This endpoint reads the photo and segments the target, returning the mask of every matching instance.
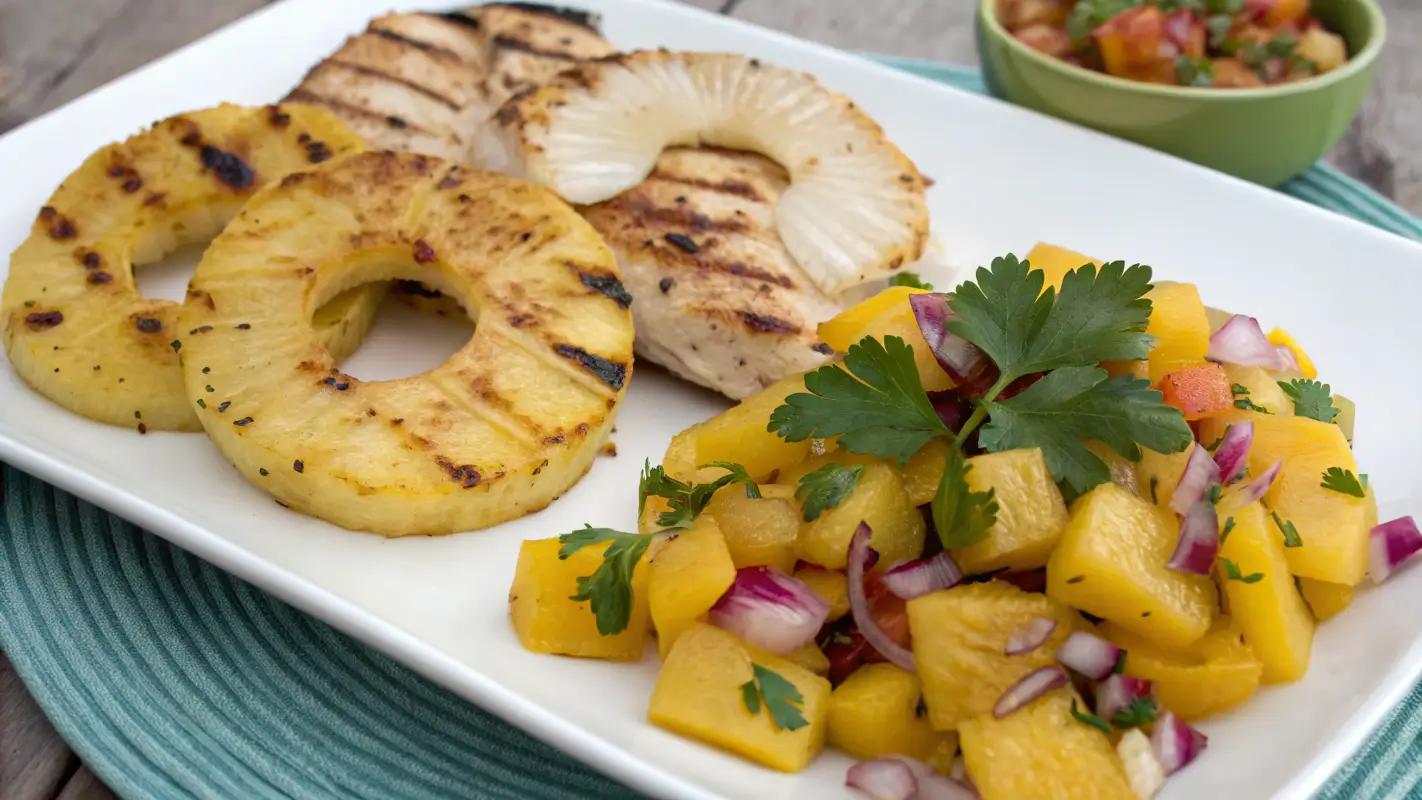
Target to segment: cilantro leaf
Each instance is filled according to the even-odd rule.
[[[761,499],[761,494],[758,484],[749,474],[745,467],[737,463],[721,461],[701,465],[701,468],[713,467],[726,470],[729,474],[718,480],[726,480],[726,486],[730,483],[740,483],[745,485],[746,496],[751,499]]]
[[[1150,337],[1145,333],[1151,311],[1151,302],[1143,297],[1151,287],[1151,268],[1138,264],[1127,269],[1121,260],[1103,265],[1099,271],[1090,263],[1066,274],[1059,293],[1050,287],[1043,291],[1045,274],[1010,254],[992,261],[991,269],[978,268],[977,281],[960,284],[948,304],[956,318],[948,324],[949,330],[978,346],[999,366],[1002,384],[1025,375],[1066,367],[1091,365],[1110,360],[1138,360],[1148,357]]]
[[[1224,526],[1220,534],[1219,541],[1222,544],[1235,527],[1236,523],[1234,517],[1228,517]]]
[[[903,286],[931,291],[933,290],[932,284],[926,282],[916,273],[909,271],[904,271],[895,274],[890,278],[888,282],[890,286]]]
[[[734,483],[745,483],[747,496],[753,499],[760,498],[759,487],[743,466],[730,462],[716,462],[701,466],[725,469],[729,473],[712,482],[692,485],[667,475],[662,467],[651,468],[648,461],[644,468],[639,489],[639,516],[645,507],[647,499],[654,496],[667,499],[670,509],[658,515],[657,524],[663,528],[686,528],[691,526],[710,501],[715,492],[724,486]]]
[[[886,336],[882,342],[869,336],[849,347],[843,363],[821,367],[805,376],[806,393],[791,394],[771,415],[768,430],[793,443],[812,438],[839,438],[839,445],[851,452],[885,458],[897,458],[902,466],[928,441],[940,435],[953,435],[935,412],[921,384],[911,348],[901,337]]]
[[[1233,26],[1233,17],[1226,13],[1217,13],[1210,16],[1206,21],[1206,27],[1209,38],[1209,47],[1217,49],[1221,47]]]
[[[1109,725],[1099,717],[1091,713],[1079,711],[1077,700],[1073,698],[1070,712],[1073,718],[1082,723],[1096,728],[1108,735],[1112,732]]]
[[[1264,46],[1267,57],[1286,59],[1293,55],[1298,45],[1298,39],[1292,36],[1284,35],[1276,35]]]
[[[592,575],[577,578],[578,593],[569,598],[581,602],[589,602],[596,619],[599,633],[604,636],[620,634],[628,627],[633,602],[632,573],[650,544],[654,536],[628,533],[605,528],[586,526],[584,530],[564,534],[559,537],[560,544],[559,559],[566,559],[586,547],[609,542],[603,554],[603,561]]]
[[[1127,707],[1119,711],[1112,717],[1111,722],[1118,729],[1126,729],[1152,723],[1157,720],[1158,709],[1154,698],[1150,697],[1137,698]]]
[[[1127,375],[1109,379],[1104,368],[1076,366],[1056,369],[1010,400],[986,403],[991,413],[990,422],[980,430],[979,443],[984,449],[995,452],[1019,448],[1040,447],[1053,476],[1081,494],[1110,479],[1109,468],[1082,443],[1082,437],[1098,439],[1129,460],[1139,461],[1141,445],[1161,454],[1184,451],[1194,439],[1181,411],[1163,403],[1161,392],[1149,388],[1149,381]]]
[[[1276,511],[1271,511],[1272,519],[1283,534],[1284,538],[1284,546],[1287,548],[1299,547],[1303,546],[1302,540],[1293,522],[1291,521],[1282,520]]]
[[[811,522],[819,518],[823,511],[837,506],[855,490],[864,471],[864,467],[860,465],[849,467],[841,463],[836,462],[825,465],[801,477],[795,493],[796,498],[803,501],[803,521]]]
[[[759,715],[762,703],[770,714],[773,724],[780,730],[794,731],[808,724],[801,712],[803,697],[794,684],[774,671],[753,663],[753,679],[740,686],[742,697],[748,711],[753,715]]]
[[[1142,0],[1079,0],[1066,21],[1065,26],[1074,43],[1081,45],[1089,38],[1095,29],[1117,14],[1141,4]]]
[[[1213,64],[1209,58],[1194,58],[1187,55],[1179,55],[1175,62],[1175,71],[1177,80],[1180,85],[1190,87],[1213,87],[1215,76]]]
[[[639,503],[638,510],[639,516],[645,508],[647,499],[654,496],[666,498],[670,498],[682,496],[690,491],[690,486],[686,483],[667,475],[662,466],[651,467],[649,460],[644,462],[644,466],[639,485]]]
[[[1228,579],[1234,581],[1239,581],[1246,584],[1252,584],[1261,581],[1265,577],[1263,573],[1253,573],[1247,576],[1242,575],[1240,568],[1235,562],[1227,558],[1221,558]]]
[[[966,479],[971,467],[960,450],[954,449],[949,453],[938,489],[932,501],[931,509],[936,530],[945,548],[961,548],[986,539],[995,522],[999,508],[993,488],[983,492],[973,492]]]
[[[1273,414],[1267,407],[1256,404],[1248,397],[1242,397],[1234,400],[1234,406],[1239,409],[1243,410],[1252,411],[1263,414]]]
[[[1294,404],[1296,414],[1323,422],[1333,422],[1339,411],[1333,404],[1330,386],[1314,380],[1294,380],[1277,383]]]
[[[1323,473],[1321,487],[1337,492],[1363,499],[1366,495],[1365,487],[1350,470],[1337,467],[1330,467]]]

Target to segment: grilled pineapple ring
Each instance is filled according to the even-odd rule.
[[[66,179],[42,209],[28,239],[14,252],[0,307],[0,326],[7,355],[21,377],[43,395],[88,419],[140,429],[198,431],[201,425],[184,391],[176,351],[178,303],[141,297],[133,273],[133,266],[155,261],[179,245],[210,239],[266,181],[333,156],[364,149],[362,141],[328,111],[292,104],[254,108],[227,105],[172,117],[131,138],[97,151]],[[380,287],[367,287],[335,300],[313,322],[323,342],[340,356],[354,350],[368,328],[381,299]]]
[[[580,63],[538,88],[510,98],[481,130],[478,151],[484,166],[550,186],[572,203],[587,204],[604,201],[639,184],[651,173],[663,148],[674,145],[713,145],[761,153],[778,162],[790,174],[791,184],[775,204],[776,227],[787,249],[814,282],[829,295],[887,275],[920,258],[929,229],[924,180],[912,162],[887,139],[880,127],[845,96],[831,92],[809,75],[768,65],[741,55],[655,51],[622,54]]]
[[[258,193],[209,248],[195,272],[181,317],[183,374],[189,393],[209,399],[198,415],[211,439],[245,476],[288,506],[345,527],[391,535],[447,533],[484,527],[542,509],[581,477],[608,436],[631,370],[633,327],[614,257],[590,225],[547,189],[421,155],[367,152],[290,176]],[[322,301],[361,283],[413,279],[455,298],[477,319],[472,339],[444,364],[411,378],[370,383],[342,374],[307,322]]]

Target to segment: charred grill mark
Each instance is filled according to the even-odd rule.
[[[632,304],[633,299],[617,276],[609,274],[596,274],[587,272],[572,264],[568,264],[578,275],[580,281],[584,286],[605,296],[617,303],[621,308],[626,309]]]
[[[700,247],[690,237],[679,233],[667,233],[664,238],[670,243],[678,247],[685,252],[692,254],[699,253]]]
[[[135,322],[137,329],[144,333],[158,333],[162,332],[163,328],[161,320],[149,317],[136,317]]]
[[[424,95],[438,102],[455,111],[460,110],[460,104],[454,100],[426,86],[391,74],[376,68],[354,63],[330,59],[326,64],[378,79],[390,83],[400,85]]]
[[[521,52],[543,58],[572,62],[577,60],[575,56],[561,51],[554,51],[538,48],[528,41],[510,35],[495,35],[492,42],[495,47]]]
[[[109,273],[101,271],[95,271],[89,273],[86,279],[87,283],[97,285],[110,283],[112,277]]]
[[[126,193],[132,194],[141,189],[144,185],[142,179],[138,177],[132,177],[124,182],[121,186],[121,189]]]
[[[458,55],[451,51],[432,43],[411,37],[391,30],[380,28],[372,28],[368,31],[382,38],[421,50],[448,59],[459,61]]]
[[[596,13],[578,9],[527,2],[506,2],[495,4],[502,7],[520,10],[529,13],[561,20],[600,34],[599,26],[600,18]]]
[[[328,97],[303,89],[298,89],[291,92],[287,97],[289,101],[321,106],[339,114],[378,120],[393,125],[389,116],[383,113],[337,99]],[[397,127],[427,134],[433,134],[430,130],[411,124],[403,119]],[[310,141],[310,134],[303,134],[298,140],[302,145]]]
[[[150,194],[143,202],[143,206],[154,206],[163,203],[166,197],[166,193],[160,192]]]
[[[715,232],[732,233],[745,231],[749,225],[741,219],[712,219],[706,215],[678,204],[671,207],[658,206],[650,198],[641,194],[629,194],[604,202],[600,207],[618,210],[629,215],[634,223],[642,227],[665,227],[688,229],[694,233]]]
[[[798,335],[802,330],[799,326],[787,321],[773,316],[756,314],[748,311],[738,311],[739,314],[747,327],[756,332],[777,335]]]
[[[561,434],[551,436],[544,439],[544,444],[560,444],[565,442],[565,437]]]
[[[399,129],[404,129],[408,127],[408,123],[401,117],[393,115],[386,116],[386,121],[389,126]]]
[[[479,485],[483,479],[478,470],[472,465],[465,464],[457,466],[448,458],[438,455],[434,460],[436,464],[449,475],[451,479],[463,488],[473,488]]]
[[[218,179],[232,188],[242,190],[250,188],[254,181],[254,172],[239,156],[210,145],[203,145],[200,154],[204,166],[213,172]]]
[[[280,105],[270,105],[268,108],[268,121],[273,127],[280,128],[284,128],[290,123],[291,119],[290,115],[281,109]]]
[[[314,141],[304,145],[307,152],[307,158],[310,163],[321,163],[331,158],[333,154],[330,148],[325,142],[319,141]]]
[[[687,176],[664,171],[660,169],[654,169],[648,178],[672,182],[720,193],[732,195],[758,202],[766,202],[766,198],[762,195],[749,183],[735,179],[727,179],[719,182],[715,182],[691,176]]]
[[[98,269],[102,264],[102,257],[97,251],[86,251],[81,258],[81,262],[84,268],[88,270]]]
[[[447,12],[437,12],[432,15],[447,21],[460,25],[469,27],[475,30],[479,30],[481,26],[478,19],[468,16],[459,11],[451,11]]]
[[[626,376],[626,366],[587,352],[583,349],[572,345],[560,344],[555,345],[554,350],[561,356],[574,361],[592,373],[600,380],[615,390],[621,390],[625,384]]]
[[[71,220],[50,206],[43,206],[39,214],[39,221],[45,227],[47,235],[56,240],[65,240],[75,238],[78,234],[77,228]]]
[[[50,329],[62,323],[64,318],[63,313],[55,309],[54,311],[36,312],[28,314],[25,319],[27,325],[31,330],[38,331]]]

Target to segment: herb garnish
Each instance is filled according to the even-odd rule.
[[[1296,414],[1323,422],[1333,422],[1339,411],[1333,404],[1330,386],[1314,380],[1294,380],[1277,383],[1293,402]]]
[[[727,469],[727,474],[710,483],[693,485],[668,476],[661,466],[651,468],[649,461],[645,462],[639,489],[639,515],[645,507],[647,499],[654,496],[669,500],[670,510],[660,513],[656,523],[663,528],[688,528],[705,508],[717,490],[732,483],[745,483],[747,497],[758,500],[761,495],[757,484],[742,465],[726,462],[717,462],[701,466]]]
[[[861,464],[850,467],[834,461],[825,465],[801,477],[794,496],[803,502],[803,520],[811,523],[820,517],[822,511],[836,507],[855,490],[865,469]]]
[[[1187,55],[1179,55],[1175,62],[1175,70],[1177,79],[1182,86],[1197,87],[1209,87],[1214,85],[1215,74],[1212,61],[1208,58],[1194,58]]]
[[[1227,558],[1221,558],[1228,579],[1248,584],[1256,583],[1264,579],[1264,574],[1256,572],[1246,576],[1243,575],[1238,565],[1233,561]]]
[[[1236,523],[1234,517],[1228,517],[1219,537],[1221,545],[1222,544],[1235,527]]]
[[[1330,467],[1323,473],[1321,487],[1337,492],[1363,499],[1366,495],[1366,488],[1350,470],[1337,467]]]
[[[891,286],[903,286],[930,291],[934,290],[932,284],[925,281],[916,273],[909,271],[905,271],[894,274],[887,283]]]
[[[1073,698],[1070,712],[1073,718],[1082,723],[1094,727],[1108,735],[1112,732],[1109,725],[1099,717],[1091,713],[1079,711],[1077,700]]]
[[[1253,411],[1264,414],[1273,414],[1270,410],[1263,406],[1255,404],[1248,396],[1251,392],[1247,387],[1241,384],[1232,384],[1231,389],[1232,393],[1235,397],[1234,404],[1235,407],[1243,410]]]
[[[1294,524],[1290,521],[1282,520],[1277,511],[1272,511],[1271,515],[1276,525],[1284,536],[1284,544],[1285,548],[1302,547],[1303,543]]]
[[[808,724],[801,712],[803,697],[795,685],[774,671],[753,663],[753,679],[740,687],[746,708],[753,715],[758,715],[763,704],[768,711],[775,727],[782,730],[794,731]]]
[[[1137,698],[1127,707],[1119,711],[1112,717],[1111,722],[1115,727],[1122,730],[1153,723],[1157,720],[1158,710],[1154,698],[1150,697]]]

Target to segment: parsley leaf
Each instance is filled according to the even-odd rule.
[[[856,489],[865,468],[861,465],[849,467],[841,463],[835,462],[825,465],[801,477],[794,496],[803,502],[803,518],[807,523],[818,519],[823,511],[838,506]]]
[[[662,466],[651,467],[649,460],[644,462],[644,468],[641,476],[639,488],[639,502],[638,511],[640,515],[645,508],[647,499],[654,496],[666,498],[670,498],[682,496],[690,491],[690,486],[686,483],[667,475]]]
[[[1330,386],[1314,380],[1294,380],[1277,383],[1294,404],[1296,414],[1324,422],[1333,422],[1339,411],[1333,404]]]
[[[1284,544],[1285,548],[1302,547],[1303,543],[1294,524],[1290,521],[1282,520],[1276,511],[1271,512],[1273,520],[1284,536]]]
[[[1337,492],[1363,499],[1366,495],[1365,487],[1353,473],[1349,470],[1337,467],[1330,467],[1323,473],[1321,487]]]
[[[1248,584],[1256,583],[1264,579],[1264,573],[1253,573],[1247,576],[1242,575],[1240,568],[1235,562],[1227,558],[1220,558],[1224,566],[1228,580],[1238,581]]]
[[[560,535],[559,559],[566,559],[586,547],[609,542],[603,554],[603,561],[592,575],[577,577],[578,592],[570,598],[580,602],[590,602],[592,611],[596,618],[599,633],[604,636],[617,635],[628,627],[633,602],[632,573],[653,539],[652,535],[632,534],[605,528],[586,526],[584,530]]]
[[[993,488],[983,492],[973,492],[966,479],[971,468],[961,451],[955,448],[950,452],[938,488],[931,505],[934,525],[945,548],[961,548],[986,539],[995,522],[999,508]]]
[[[740,686],[742,697],[748,711],[753,715],[759,715],[763,703],[776,727],[781,730],[794,731],[808,724],[801,712],[803,697],[794,684],[774,671],[753,663],[753,679]]]
[[[727,482],[721,485],[727,485],[731,483],[740,483],[745,485],[746,496],[751,499],[762,499],[758,484],[749,474],[745,466],[732,462],[718,461],[701,465],[701,468],[713,467],[726,470],[729,474],[717,480]]]
[[[1267,407],[1255,404],[1249,397],[1241,397],[1234,400],[1234,405],[1237,409],[1252,411],[1263,414],[1273,414]]]
[[[661,513],[657,519],[657,524],[664,528],[686,528],[691,526],[710,501],[715,492],[724,486],[734,483],[745,483],[747,496],[753,499],[760,498],[759,487],[743,466],[729,462],[715,462],[702,467],[717,467],[727,470],[728,474],[708,483],[692,485],[667,475],[662,467],[651,468],[648,461],[644,468],[639,489],[639,515],[645,507],[647,499],[654,496],[668,499],[670,509]]]
[[[933,290],[932,284],[926,282],[916,273],[909,271],[905,271],[894,274],[887,283],[891,286],[903,286],[931,291]]]
[[[1071,714],[1073,718],[1082,723],[1096,728],[1108,735],[1112,732],[1109,725],[1099,717],[1088,712],[1081,712],[1078,708],[1077,700],[1073,697],[1071,709]]]
[[[998,365],[1003,385],[1021,376],[1071,366],[1093,365],[1107,360],[1138,360],[1148,357],[1151,339],[1145,332],[1151,312],[1151,302],[1143,297],[1151,287],[1151,268],[1138,264],[1127,269],[1123,261],[1109,262],[1098,271],[1091,263],[1065,274],[1059,294],[1052,287],[1043,291],[1046,274],[1011,254],[994,259],[990,269],[978,268],[977,281],[960,284],[948,304],[956,318],[948,324],[949,330],[978,346]]]
[[[1126,459],[1137,461],[1141,458],[1140,445],[1162,454],[1183,451],[1194,439],[1181,411],[1161,402],[1163,394],[1150,388],[1147,380],[1126,375],[1108,379],[1107,372],[1099,367],[1074,366],[1055,370],[1010,400],[986,403],[991,412],[990,422],[980,430],[979,444],[986,450],[995,452],[1019,448],[1040,447],[1052,474],[1081,494],[1111,479],[1107,465],[1087,448],[1081,437],[1101,440]]]
[[[793,443],[808,439],[839,437],[839,445],[851,452],[885,458],[897,458],[902,466],[928,441],[939,435],[953,435],[936,414],[920,382],[911,347],[900,337],[886,336],[882,342],[869,336],[849,347],[842,366],[835,363],[805,374],[806,393],[791,394],[771,415],[768,430]]]
[[[1111,722],[1118,729],[1126,729],[1152,723],[1157,720],[1158,709],[1154,698],[1145,697],[1136,699],[1126,708],[1120,710],[1112,717]]]
[[[1213,64],[1209,58],[1194,58],[1187,55],[1179,55],[1175,62],[1175,71],[1177,80],[1180,85],[1190,87],[1213,87],[1215,76]]]

